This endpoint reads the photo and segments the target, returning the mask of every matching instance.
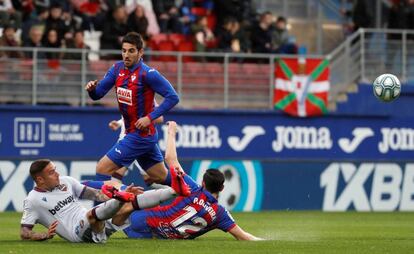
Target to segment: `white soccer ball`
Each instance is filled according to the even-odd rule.
[[[391,74],[383,74],[379,76],[378,76],[373,83],[373,92],[376,97],[380,100],[384,102],[390,102],[394,100],[399,97],[401,90],[401,84],[399,80],[395,75]]]

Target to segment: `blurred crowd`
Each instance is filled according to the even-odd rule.
[[[85,38],[85,32],[100,31],[100,49],[120,49],[122,38],[127,32],[132,31],[140,33],[146,42],[146,47],[153,50],[160,50],[157,38],[161,35],[177,34],[182,35],[186,42],[190,41],[192,46],[186,50],[201,51],[238,52],[271,53],[282,53],[293,54],[298,51],[288,32],[286,18],[280,16],[276,17],[272,12],[257,13],[252,0],[0,0],[0,26],[2,30],[2,35],[0,39],[0,46],[28,47],[67,48],[81,49],[88,48]],[[80,59],[81,54],[39,53],[39,57],[50,59]],[[32,58],[32,51],[0,51],[0,57]]]
[[[380,13],[382,18],[379,23],[379,27],[382,27],[392,29],[414,29],[414,0],[384,0],[380,1],[381,7]],[[373,28],[377,26],[376,13],[376,9],[378,6],[378,0],[351,0],[351,8],[348,10],[343,10],[344,15],[350,19],[347,27],[350,34],[360,28]],[[401,34],[390,34],[389,39],[401,39]]]

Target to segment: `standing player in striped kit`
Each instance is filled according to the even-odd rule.
[[[100,160],[97,165],[96,172],[96,180],[104,181],[110,180],[113,173],[120,168],[128,167],[135,159],[147,173],[153,182],[170,185],[171,177],[165,167],[162,154],[158,146],[158,134],[153,121],[167,112],[179,102],[179,98],[169,81],[162,76],[159,72],[143,63],[143,41],[141,36],[134,32],[126,34],[122,41],[122,55],[123,61],[116,62],[108,71],[101,81],[96,80],[88,82],[85,88],[93,100],[98,100],[104,96],[114,85],[121,114],[124,120],[126,131],[126,136],[119,142],[114,145]],[[158,107],[154,108],[154,93],[160,94],[165,99]]]

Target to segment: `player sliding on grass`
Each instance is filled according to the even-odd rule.
[[[36,185],[24,201],[20,235],[23,240],[35,240],[40,241],[53,238],[56,234],[71,242],[87,242],[104,243],[111,234],[120,229],[119,226],[123,226],[128,213],[136,209],[143,209],[153,207],[177,195],[189,195],[190,192],[180,173],[173,170],[171,174],[171,188],[143,192],[141,188],[129,186],[123,191],[118,191],[115,187],[108,185],[102,186],[102,192],[82,184],[78,181],[71,177],[59,175],[53,162],[43,159],[32,162],[30,169],[30,174]],[[80,204],[79,199],[85,199],[105,202],[88,210]],[[36,232],[32,230],[36,222],[48,228],[48,232]]]
[[[191,195],[187,197],[177,197],[172,204],[162,207],[158,207],[150,209],[137,211],[131,211],[124,210],[125,214],[132,212],[130,219],[131,226],[123,231],[131,238],[150,238],[154,237],[158,238],[177,239],[193,239],[213,229],[220,229],[231,234],[238,240],[264,240],[246,232],[236,224],[228,211],[222,206],[218,204],[218,199],[219,193],[224,189],[224,176],[219,170],[213,169],[208,169],[204,175],[202,185],[198,185],[190,176],[184,174],[184,179],[191,189]],[[168,134],[165,161],[170,168],[183,172],[177,158],[176,147],[175,141],[176,137],[177,127],[175,122],[168,122]]]

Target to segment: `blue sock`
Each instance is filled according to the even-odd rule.
[[[82,183],[82,184],[95,189],[101,189],[101,188],[104,184],[104,182],[102,181],[85,181],[83,182]]]
[[[167,175],[163,183],[162,184],[164,185],[171,186],[171,175],[169,171],[168,170]]]
[[[111,176],[109,175],[102,174],[96,173],[95,180],[98,181],[107,181],[111,180]]]

